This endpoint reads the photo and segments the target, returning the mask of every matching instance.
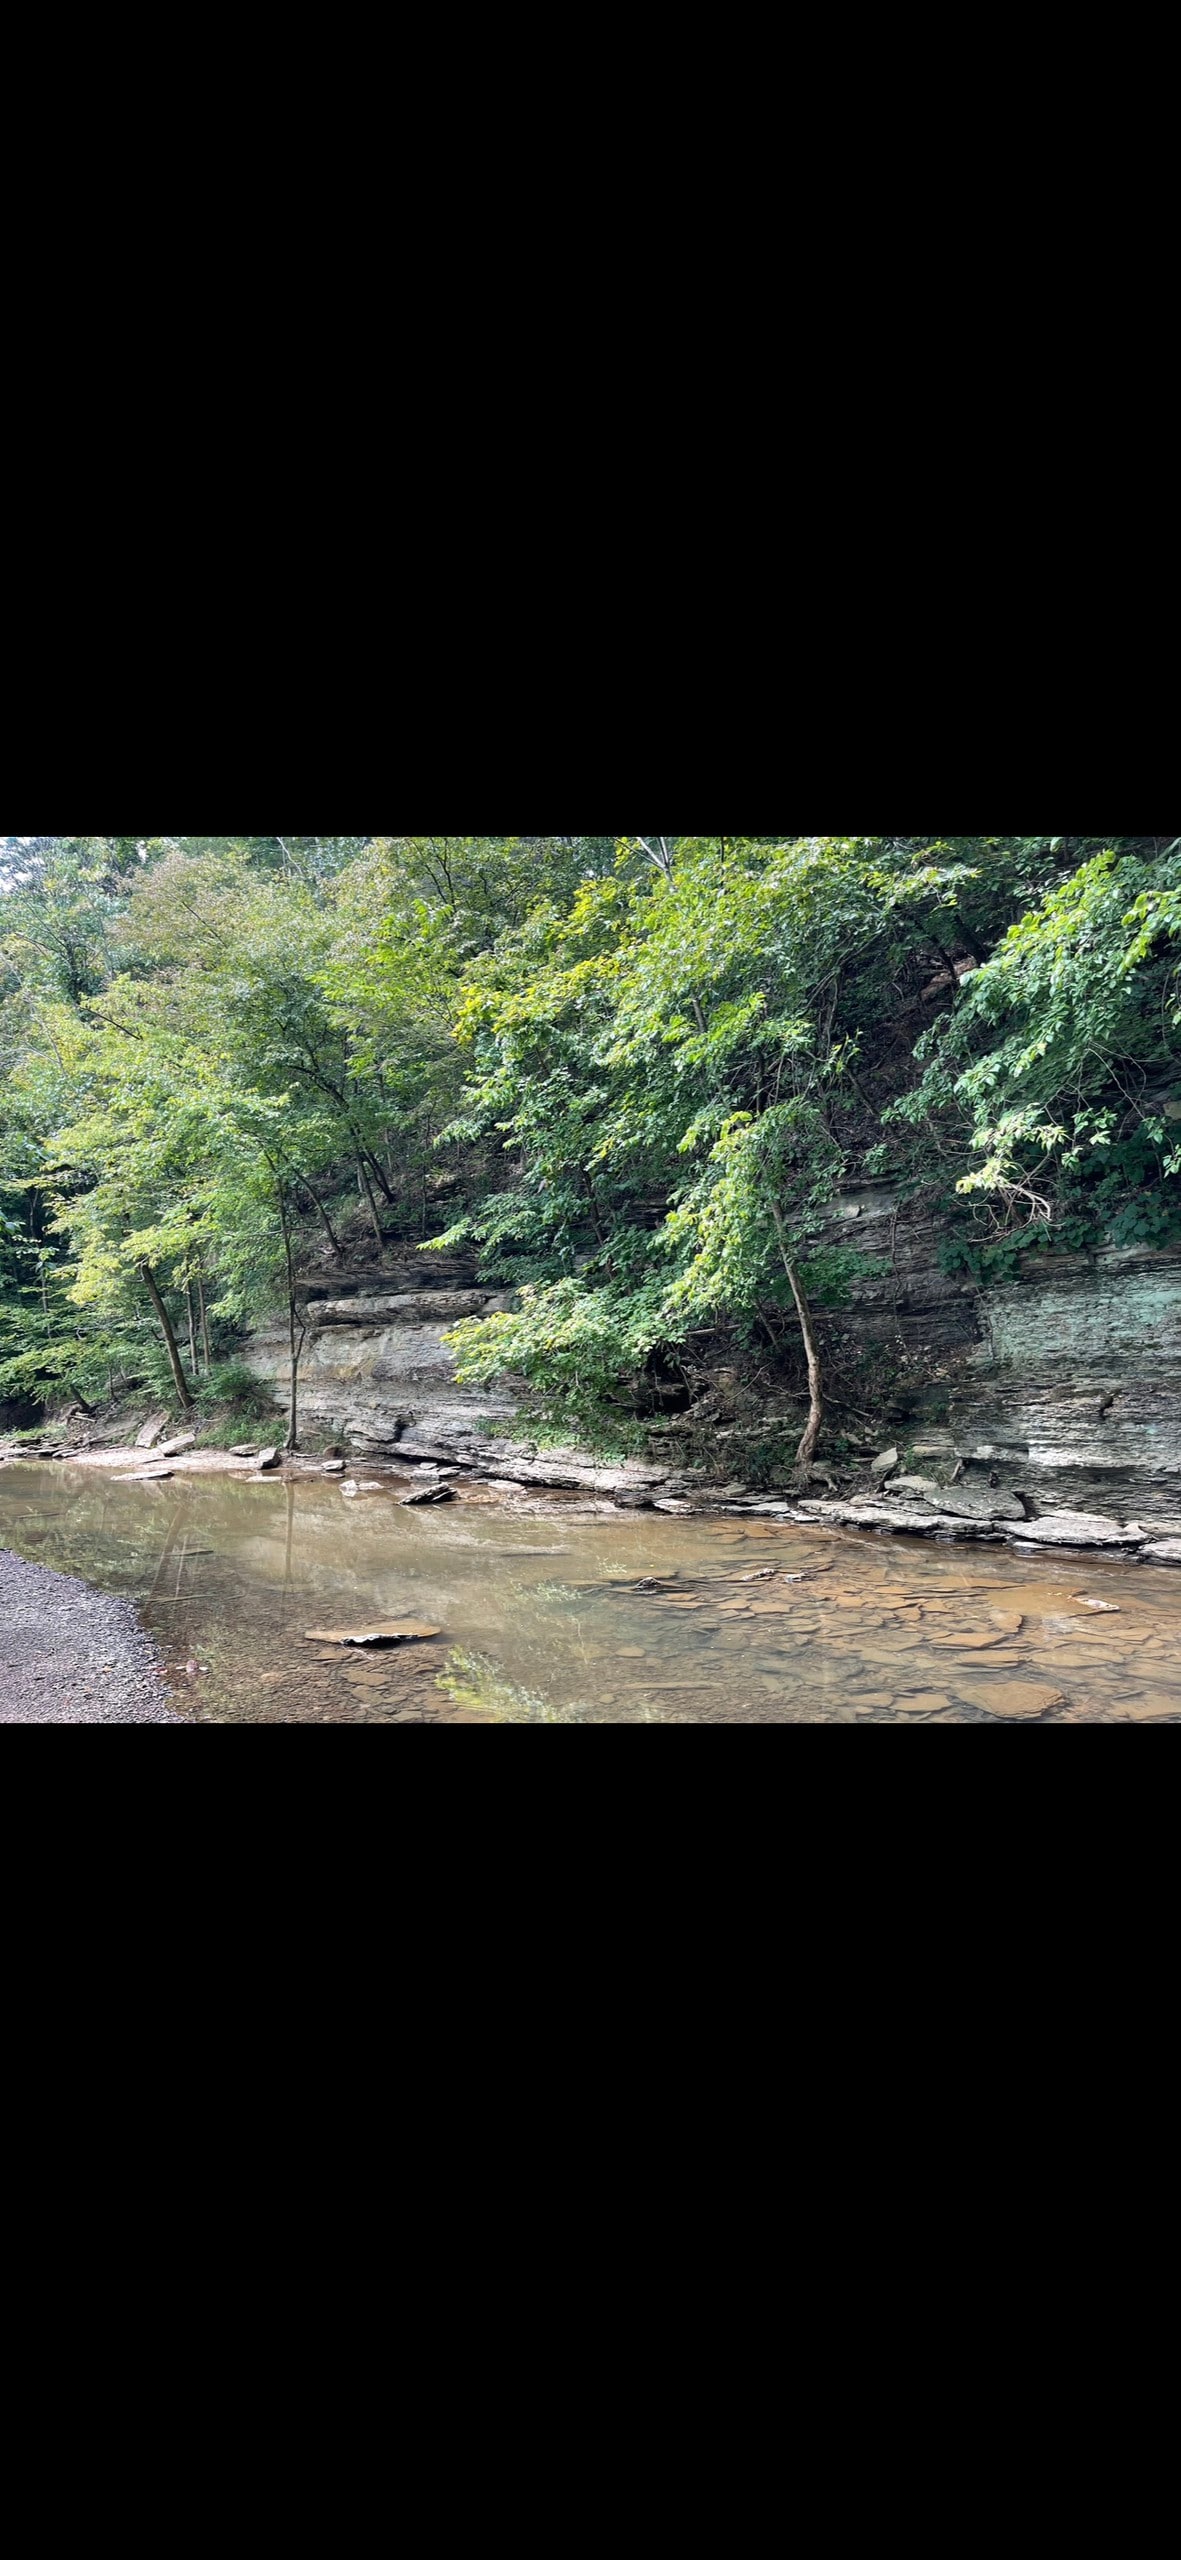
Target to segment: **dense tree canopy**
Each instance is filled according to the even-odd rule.
[[[1038,1242],[1167,1241],[1181,1232],[1181,838],[648,837],[7,839],[0,852],[0,1396],[104,1398],[131,1377],[169,1383],[183,1402],[259,1310],[287,1298],[294,1329],[301,1278],[397,1240],[462,1248],[483,1275],[517,1292],[512,1310],[456,1328],[462,1373],[526,1379],[553,1425],[618,1436],[693,1389],[693,1343],[723,1333],[810,1377],[801,1464],[813,1455],[824,1393],[814,1311],[839,1300],[857,1260],[834,1246],[825,1213],[841,1183],[868,1173],[940,1204],[952,1252],[983,1279]]]

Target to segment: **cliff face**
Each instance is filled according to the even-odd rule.
[[[829,1231],[888,1265],[884,1275],[854,1283],[849,1324],[864,1339],[924,1352],[948,1381],[941,1424],[927,1428],[916,1418],[912,1437],[929,1455],[997,1476],[1001,1485],[1027,1493],[1035,1510],[1063,1504],[1154,1520],[1181,1510],[1181,1251],[1130,1247],[1067,1255],[1031,1251],[1010,1284],[981,1288],[943,1273],[939,1259],[946,1232],[932,1218],[902,1209],[886,1185],[866,1185],[843,1193]],[[927,1393],[928,1411],[942,1400]]]
[[[1109,1248],[1089,1256],[1030,1256],[1026,1277],[1005,1288],[980,1293],[975,1304],[981,1339],[972,1364],[975,1374],[954,1389],[950,1409],[957,1450],[981,1460],[988,1454],[1004,1482],[1021,1480],[1037,1498],[1151,1519],[1181,1507],[1181,1253]]]
[[[401,1267],[395,1264],[324,1283],[322,1295],[308,1295],[308,1336],[300,1364],[299,1401],[300,1417],[360,1451],[383,1452],[400,1445],[404,1453],[458,1459],[490,1451],[484,1425],[512,1418],[515,1402],[505,1391],[460,1387],[441,1335],[463,1316],[493,1311],[508,1302],[494,1291],[474,1285],[465,1265],[441,1256],[417,1255]],[[255,1374],[273,1388],[278,1404],[286,1401],[290,1365],[285,1318],[255,1332],[244,1354]]]
[[[392,1265],[334,1282],[335,1293],[309,1299],[308,1336],[300,1364],[299,1411],[302,1423],[316,1425],[357,1452],[461,1463],[523,1484],[558,1485],[618,1497],[660,1487],[671,1480],[668,1466],[632,1460],[604,1466],[579,1449],[550,1448],[539,1458],[531,1440],[488,1431],[488,1424],[511,1425],[518,1408],[509,1390],[460,1387],[442,1335],[463,1316],[495,1311],[511,1302],[507,1295],[476,1285],[465,1265],[422,1254],[409,1269]],[[286,1318],[253,1334],[243,1357],[284,1406],[290,1387]]]
[[[1028,1254],[1016,1281],[980,1289],[939,1267],[947,1232],[928,1214],[902,1205],[886,1183],[846,1188],[834,1208],[828,1232],[874,1258],[875,1274],[856,1282],[842,1323],[867,1347],[921,1354],[927,1383],[909,1413],[895,1405],[883,1419],[883,1435],[946,1480],[962,1460],[964,1482],[988,1480],[1023,1494],[1033,1513],[1065,1505],[1155,1522],[1181,1517],[1181,1251],[1110,1249],[1079,1255]],[[668,1466],[601,1468],[579,1451],[535,1451],[529,1442],[487,1436],[487,1424],[511,1425],[516,1408],[510,1389],[459,1387],[442,1335],[462,1315],[495,1310],[509,1301],[475,1282],[470,1267],[442,1256],[406,1255],[403,1261],[325,1281],[309,1305],[309,1335],[301,1366],[300,1416],[356,1449],[473,1462],[519,1479],[609,1486],[667,1481]],[[284,1403],[289,1379],[286,1324],[256,1332],[247,1350],[248,1363]]]

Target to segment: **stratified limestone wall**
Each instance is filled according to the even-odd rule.
[[[672,1481],[668,1467],[631,1459],[605,1466],[577,1448],[550,1448],[539,1459],[533,1442],[489,1433],[488,1424],[510,1425],[517,1409],[508,1391],[459,1387],[443,1334],[463,1316],[496,1311],[511,1301],[485,1288],[457,1286],[431,1290],[374,1290],[312,1304],[308,1338],[300,1365],[299,1412],[302,1424],[318,1425],[359,1452],[459,1462],[523,1485],[557,1485],[615,1497],[660,1488]],[[286,1403],[289,1387],[289,1348],[285,1321],[254,1334],[245,1355],[251,1370],[271,1386],[278,1403]]]
[[[991,1462],[1004,1482],[1021,1481],[1039,1505],[1062,1502],[1116,1510],[1126,1516],[1156,1516],[1181,1507],[1181,1253],[1109,1248],[1088,1256],[1028,1255],[1023,1278],[1003,1288],[980,1293],[976,1303],[981,1339],[972,1363],[977,1375],[954,1389],[950,1410],[955,1448],[969,1460]]]
[[[300,1363],[299,1406],[301,1421],[324,1429],[359,1450],[386,1451],[402,1443],[408,1451],[457,1458],[490,1451],[486,1424],[511,1420],[516,1408],[511,1395],[501,1390],[459,1386],[442,1335],[463,1316],[494,1311],[508,1302],[491,1290],[476,1288],[383,1290],[314,1302],[309,1307],[309,1333]],[[272,1386],[278,1403],[287,1401],[290,1367],[286,1320],[262,1329],[251,1338],[245,1356],[255,1374]]]
[[[946,1232],[931,1215],[901,1205],[887,1183],[847,1187],[834,1207],[828,1233],[872,1256],[876,1271],[854,1284],[848,1322],[871,1343],[923,1349],[948,1375],[945,1427],[911,1434],[944,1476],[962,1459],[969,1483],[979,1469],[1029,1498],[1034,1511],[1065,1505],[1154,1519],[1181,1514],[1181,1253],[1132,1248],[1069,1256],[1028,1254],[1020,1279],[1000,1288],[979,1289],[939,1267]],[[408,1269],[388,1267],[331,1284],[309,1310],[310,1332],[301,1367],[300,1417],[355,1448],[478,1462],[521,1480],[594,1486],[671,1482],[667,1469],[636,1464],[604,1470],[578,1450],[536,1452],[530,1443],[489,1435],[487,1426],[511,1424],[516,1408],[509,1389],[459,1387],[443,1334],[462,1316],[503,1308],[510,1300],[472,1283],[470,1269],[444,1259],[409,1257]],[[245,1357],[283,1404],[289,1387],[286,1324],[278,1321],[254,1335]]]
[[[834,1208],[828,1234],[879,1260],[879,1274],[853,1284],[853,1323],[870,1340],[922,1348],[946,1362],[950,1380],[946,1457],[1028,1493],[1036,1510],[1063,1504],[1153,1515],[1181,1511],[1181,1252],[1130,1247],[1067,1256],[1030,1251],[1015,1282],[983,1289],[942,1272],[939,1259],[947,1234],[929,1214],[907,1210],[883,1182],[847,1188]]]
[[[844,1185],[825,1223],[824,1241],[860,1252],[877,1266],[873,1274],[851,1284],[856,1331],[871,1342],[942,1355],[961,1355],[979,1342],[976,1286],[942,1270],[939,1255],[947,1240],[945,1227],[924,1207],[900,1201],[897,1192],[886,1182]]]

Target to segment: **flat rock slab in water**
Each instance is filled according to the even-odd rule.
[[[809,1501],[798,1505],[798,1516],[844,1526],[904,1530],[930,1535],[937,1533],[947,1537],[988,1536],[998,1534],[990,1521],[957,1516],[947,1512],[936,1512],[897,1500],[884,1499],[847,1502]]]
[[[411,1619],[403,1619],[344,1630],[306,1630],[305,1641],[363,1646],[388,1644],[436,1637],[443,1632],[440,1627]]]
[[[171,1479],[174,1471],[172,1467],[167,1465],[153,1465],[128,1474],[118,1476],[113,1480],[117,1483],[139,1483]]]
[[[403,1507],[419,1506],[444,1502],[455,1499],[454,1489],[449,1485],[430,1485],[417,1488],[399,1498]]]
[[[1061,1690],[1037,1682],[1005,1679],[976,1682],[957,1678],[955,1684],[957,1698],[1003,1719],[1021,1719],[1038,1717],[1067,1703]]]
[[[1056,1546],[1095,1547],[1139,1547],[1145,1543],[1144,1530],[1134,1525],[1126,1527],[1109,1516],[1067,1511],[1048,1513],[1036,1520],[1025,1521],[1020,1529],[1009,1532],[1022,1543]]]
[[[1171,1538],[1146,1544],[1141,1551],[1143,1558],[1155,1564],[1168,1565],[1181,1565],[1181,1539]]]

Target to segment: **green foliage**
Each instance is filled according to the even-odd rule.
[[[443,1338],[454,1348],[459,1380],[481,1384],[509,1373],[545,1395],[545,1413],[539,1417],[556,1431],[581,1435],[590,1445],[614,1449],[641,1446],[643,1437],[635,1421],[635,1395],[646,1361],[662,1333],[662,1287],[658,1281],[631,1291],[612,1284],[594,1289],[569,1276],[542,1286],[525,1285],[515,1312],[462,1320]]]
[[[202,1379],[197,1390],[201,1403],[230,1406],[244,1416],[274,1417],[274,1401],[268,1390],[242,1360],[233,1359],[212,1365],[208,1377]]]
[[[1008,929],[991,958],[966,983],[957,1006],[916,1046],[924,1077],[894,1108],[894,1116],[915,1126],[938,1114],[955,1115],[980,1163],[959,1177],[959,1193],[978,1196],[1002,1222],[1085,1230],[1089,1241],[1164,1241],[1181,1220],[1181,1016],[1173,939],[1181,927],[1181,852],[1108,847],[1094,853]]]
[[[1034,1232],[1028,1230],[990,1242],[972,1239],[965,1235],[955,1236],[939,1249],[940,1268],[949,1276],[964,1275],[981,1288],[1015,1281],[1020,1275],[1023,1256],[1036,1244],[1044,1249],[1048,1231],[1043,1228]]]
[[[799,1300],[837,1307],[866,1261],[832,1239],[834,1204],[850,1178],[887,1178],[949,1206],[947,1267],[1002,1282],[1029,1249],[1170,1243],[1181,1233],[1181,838],[626,837],[37,839],[0,844],[0,1391],[97,1395],[125,1376],[172,1381],[144,1272],[150,1269],[187,1365],[190,1292],[204,1290],[216,1357],[206,1409],[236,1404],[223,1369],[235,1332],[286,1288],[288,1242],[305,1272],[395,1237],[470,1250],[482,1275],[516,1294],[512,1311],[455,1328],[462,1376],[524,1380],[541,1428],[621,1447],[700,1398],[700,1344],[774,1345],[780,1371],[791,1371]]]

